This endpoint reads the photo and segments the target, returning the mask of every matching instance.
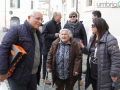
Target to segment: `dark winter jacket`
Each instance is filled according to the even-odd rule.
[[[55,33],[59,33],[59,32],[61,28],[61,23],[57,24],[57,23],[54,19],[53,17],[52,20],[51,20],[44,24],[43,28],[42,29],[42,36],[44,37],[43,46],[43,50],[42,48],[43,54],[43,55],[47,55],[47,53],[48,53],[50,48],[53,41],[56,40]]]
[[[70,55],[69,54],[70,58],[70,81],[73,86],[74,86],[74,85],[77,80],[77,76],[73,76],[73,72],[78,72],[79,74],[80,70],[80,66],[81,68],[80,64],[82,57],[82,52],[81,54],[80,49],[77,43],[74,39],[70,39],[70,43],[71,42],[69,51]],[[58,47],[60,39],[60,38],[56,39],[52,44],[49,52],[48,53],[47,62],[46,65],[47,63],[46,67],[48,70],[48,68],[53,70],[52,71],[53,85],[56,81],[55,79],[56,77],[56,60],[55,60]]]
[[[113,82],[111,78],[111,76],[113,77],[117,77],[117,82],[115,83],[115,87],[116,89],[114,90],[116,90],[120,89],[120,51],[118,45],[118,43],[115,37],[114,37],[106,31],[102,38],[101,39],[97,46],[97,67],[98,65],[97,69],[98,73],[97,86],[97,90],[113,90],[111,89],[112,85],[112,81]],[[89,52],[91,45],[93,41],[94,36],[95,37],[94,33],[92,37],[91,36],[90,42],[87,47],[84,48],[83,52],[87,54],[88,54],[87,63],[87,72],[85,81],[86,85],[85,83],[85,88],[86,88],[90,85],[91,81],[90,67],[89,62],[89,58],[90,52]]]
[[[24,23],[24,24],[16,26],[11,27],[10,29],[4,37],[2,42],[0,46],[0,74],[6,74],[8,69],[8,58],[10,50],[10,49],[13,44],[21,46],[27,53],[27,54],[20,64],[17,67],[10,78],[14,80],[19,84],[24,84],[24,85],[28,83],[30,79],[33,66],[34,61],[35,47],[35,39],[33,33],[33,31],[29,24],[27,20]],[[40,77],[40,73],[42,61],[42,52],[41,54],[42,42],[41,35],[39,31],[40,30],[36,30],[36,33],[38,37],[40,45],[40,64],[38,68],[37,77],[37,83],[39,84]]]
[[[68,29],[72,32],[73,36],[73,38],[78,38],[82,41],[85,46],[87,45],[87,38],[85,29],[82,23],[80,23],[74,28],[73,28],[68,24],[68,20],[67,22],[64,26],[64,28]]]

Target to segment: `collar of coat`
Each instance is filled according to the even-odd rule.
[[[52,19],[52,21],[56,24],[58,23],[54,20],[54,16]],[[60,22],[59,22],[58,25],[62,23]]]
[[[100,42],[106,42],[107,41],[107,37],[109,33],[110,32],[106,31],[100,40]],[[95,36],[95,34],[93,34],[91,38],[91,40],[92,42]]]
[[[24,24],[27,28],[29,31],[33,33],[33,29],[32,28],[29,24],[27,20],[25,20]],[[40,30],[36,30],[36,34],[38,31]]]
[[[58,45],[60,41],[60,38],[56,39],[53,43],[53,44]],[[72,44],[76,42],[73,38],[70,38],[70,43]]]

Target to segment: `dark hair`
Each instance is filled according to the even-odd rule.
[[[108,31],[108,25],[104,19],[100,18],[95,18],[97,19],[93,19],[93,23],[94,23],[97,29],[98,33],[98,41],[100,41],[100,40],[106,31]]]
[[[77,17],[77,13],[73,11],[73,12],[70,13],[69,16],[74,15]]]
[[[92,13],[94,16],[101,17],[101,12],[99,11],[93,11]]]

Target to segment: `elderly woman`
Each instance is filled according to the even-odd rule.
[[[85,88],[86,88],[91,84],[92,84],[93,90],[112,90],[112,83],[115,82],[115,89],[113,90],[117,90],[120,89],[120,51],[118,45],[118,43],[115,37],[110,34],[108,30],[108,26],[105,20],[101,18],[98,18],[93,20],[92,29],[93,34],[91,38],[90,37],[90,42],[87,47],[83,45],[81,41],[79,43],[80,47],[83,48],[83,52],[87,54],[88,54],[87,63],[87,71],[85,83]]]
[[[49,73],[50,68],[51,70],[52,68],[52,71],[53,85],[55,82],[56,86],[56,90],[64,90],[64,86],[65,88],[65,90],[73,90],[73,87],[77,79],[77,77],[80,71],[80,64],[82,57],[82,55],[79,49],[78,43],[73,39],[71,31],[67,29],[61,29],[60,32],[59,37],[61,38],[56,39],[52,44],[52,45],[48,54],[47,60],[47,64],[46,68]]]
[[[64,27],[65,28],[69,29],[72,33],[74,40],[78,42],[81,40],[86,47],[87,43],[87,38],[85,29],[82,23],[79,22],[77,18],[77,13],[73,11],[73,13],[72,11],[69,15],[70,20],[68,20]],[[82,71],[82,60],[81,62],[81,68],[80,66],[81,70],[79,71],[81,71],[79,75],[78,80],[80,80],[79,86],[80,85],[82,85],[82,80],[81,82],[82,78],[81,79]]]

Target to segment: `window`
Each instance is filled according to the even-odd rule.
[[[75,0],[72,0],[72,1],[71,5],[73,9],[75,6]]]
[[[92,0],[87,0],[87,7],[90,6],[92,6]]]
[[[20,0],[10,0],[10,7],[13,8],[20,8]]]
[[[33,9],[33,1],[31,1],[31,9]]]

